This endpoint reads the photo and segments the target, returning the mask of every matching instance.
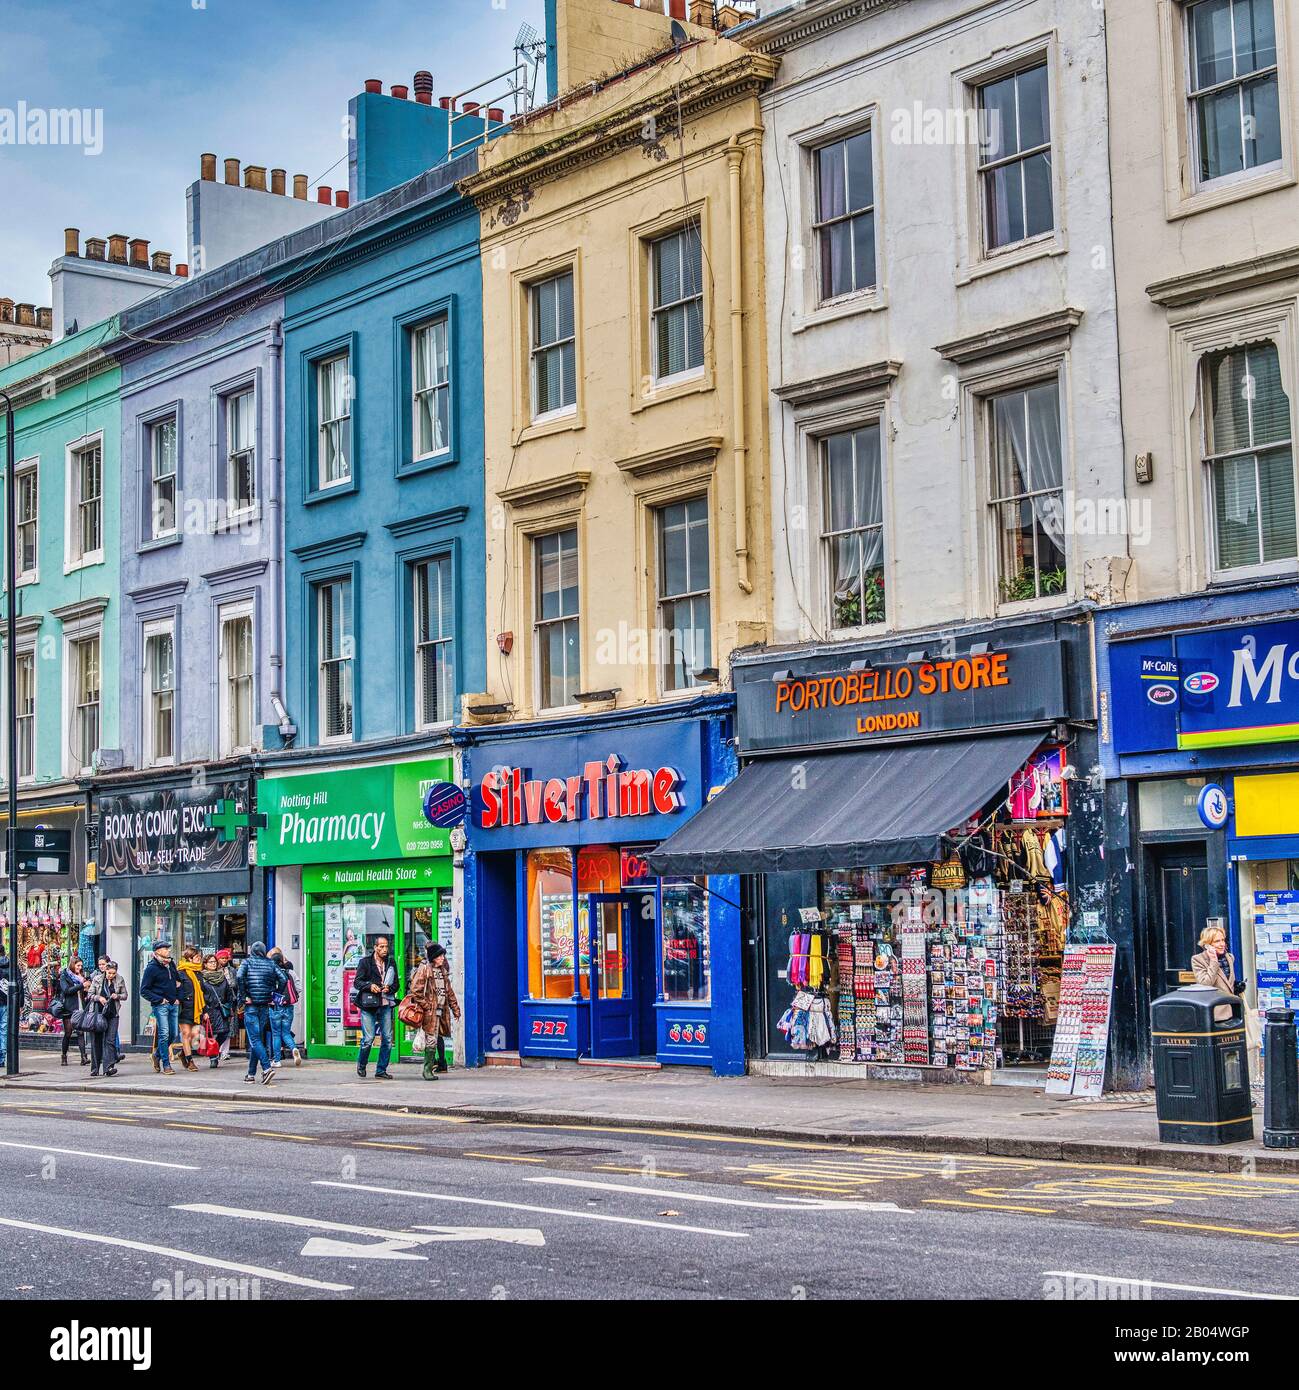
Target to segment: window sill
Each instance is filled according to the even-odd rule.
[[[220,520],[214,521],[212,529],[212,534],[219,534],[238,531],[251,524],[259,523],[262,519],[262,508],[260,502],[251,507],[239,511],[229,512]]]
[[[1210,572],[1207,588],[1231,589],[1253,582],[1291,578],[1299,574],[1299,561],[1291,560]]]
[[[818,326],[858,316],[887,310],[889,306],[888,295],[877,288],[873,290],[819,304],[816,308],[804,314],[795,314],[791,321],[791,331],[796,334]]]
[[[101,550],[86,555],[77,560],[65,560],[64,567],[64,574],[67,575],[88,567],[104,564],[104,554]]]
[[[1202,186],[1194,191],[1170,202],[1166,210],[1166,220],[1174,221],[1219,207],[1242,201],[1295,185],[1297,177],[1284,166],[1274,166],[1262,171],[1250,171],[1247,176],[1230,175]]]
[[[994,274],[1041,259],[1066,255],[1068,251],[1067,240],[1062,232],[1058,231],[984,254],[976,261],[963,266],[956,279],[957,286],[964,286]]]
[[[885,621],[851,627],[831,627],[829,631],[828,640],[835,641],[850,641],[876,637],[887,634],[891,629],[886,617]]]
[[[520,443],[551,435],[584,428],[584,413],[576,408],[562,412],[556,412],[530,420],[518,436]]]
[[[1006,617],[1050,611],[1054,609],[1068,606],[1072,601],[1070,593],[1066,590],[1058,594],[1044,595],[1033,599],[997,602],[995,606],[995,615]]]
[[[356,741],[353,735],[346,736],[320,737],[316,746],[323,747],[347,747],[352,745]]]
[[[181,544],[183,537],[177,530],[162,536],[141,541],[137,549],[137,553],[142,554],[157,550],[161,550]]]
[[[634,414],[652,406],[690,395],[709,392],[714,389],[711,368],[702,368],[693,372],[651,382],[647,390],[634,396],[631,408]]]
[[[412,732],[417,735],[438,735],[447,733],[453,728],[454,720],[448,720],[425,725],[416,725]]]
[[[396,470],[396,476],[400,478],[420,475],[433,471],[455,465],[459,460],[455,451],[449,448],[433,454],[399,463]]]
[[[39,583],[39,571],[32,571],[17,575],[16,584],[19,588]]]
[[[725,688],[720,681],[701,682],[695,685],[673,689],[659,688],[657,698],[660,702],[667,703],[678,701],[686,701],[693,698],[720,692]]]
[[[356,475],[352,474],[348,479],[323,487],[315,487],[304,496],[304,505],[313,505],[340,496],[354,495],[358,490]]]

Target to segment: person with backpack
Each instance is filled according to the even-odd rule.
[[[83,965],[79,956],[74,955],[67,966],[61,970],[59,975],[57,1000],[59,1007],[57,1014],[62,1024],[61,1066],[67,1066],[69,1046],[75,1036],[81,1055],[81,1065],[89,1065],[90,1059],[84,1032],[74,1023],[74,1015],[78,1015],[85,1009],[87,981]]]
[[[269,959],[264,942],[255,942],[249,955],[241,964],[237,976],[237,997],[244,1003],[244,1024],[248,1043],[249,1069],[244,1082],[255,1082],[258,1063],[262,1068],[262,1085],[270,1084],[274,1077],[264,1040],[269,1024],[269,1013],[273,995],[284,988],[285,976],[274,960]]]
[[[270,1042],[269,1053],[273,1067],[279,1067],[287,1051],[290,1055],[296,1067],[301,1065],[301,1055],[294,1038],[293,1029],[293,1014],[300,995],[295,977],[293,963],[285,957],[280,947],[276,946],[268,952],[268,957],[274,960],[286,976],[284,988],[272,997],[270,1012]]]
[[[105,1026],[92,1028],[90,1035],[92,1063],[90,1075],[111,1077],[116,1074],[120,1052],[119,1043],[120,1014],[127,998],[127,988],[120,976],[116,962],[105,957],[102,969],[97,969],[92,978],[88,1008],[98,1014]]]
[[[156,943],[152,958],[142,974],[139,987],[140,996],[150,1004],[155,1026],[153,1057],[154,1071],[173,1076],[172,1049],[176,1043],[178,1028],[179,973],[170,955],[170,945],[166,940]]]
[[[363,957],[353,978],[352,989],[353,1001],[362,1014],[362,1042],[358,1053],[357,1074],[363,1078],[367,1075],[368,1058],[377,1034],[380,1040],[375,1079],[394,1079],[387,1070],[394,1041],[393,1017],[396,1005],[397,973],[390,952],[390,945],[387,937],[377,937],[372,950]]]

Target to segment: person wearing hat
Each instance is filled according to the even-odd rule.
[[[173,1076],[172,1051],[178,1038],[179,990],[179,973],[170,953],[170,942],[160,939],[155,945],[153,955],[141,978],[139,988],[140,996],[150,1004],[155,1024],[155,1039],[153,1053],[154,1071]]]
[[[231,949],[222,947],[215,952],[217,965],[224,975],[228,985],[229,994],[228,1029],[226,1036],[221,1040],[217,1061],[223,1061],[228,1059],[233,1041],[238,1030],[243,1012],[237,989],[237,970],[233,963],[233,953]]]

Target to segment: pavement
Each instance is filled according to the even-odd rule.
[[[0,1297],[28,1303],[111,1298],[119,1305],[145,1301],[574,1299],[1001,1299],[1061,1301],[1232,1300],[1253,1306],[1298,1294],[1299,1175],[1215,1174],[950,1152],[904,1152],[890,1146],[625,1128],[606,1122],[555,1124],[431,1115],[352,1105],[324,1084],[315,1104],[286,1103],[286,1090],[245,1088],[233,1100],[197,1083],[158,1097],[131,1090],[5,1089],[0,1098]],[[156,1320],[118,1306],[112,1316],[136,1325]]]
[[[286,1063],[269,1089],[277,1104],[343,1104],[372,1110],[508,1122],[612,1126],[795,1141],[813,1139],[847,1145],[887,1145],[900,1151],[960,1153],[1043,1160],[1103,1162],[1194,1171],[1299,1174],[1299,1151],[1263,1148],[1261,1110],[1255,1112],[1255,1141],[1213,1147],[1160,1144],[1152,1094],[1115,1093],[1095,1101],[1050,1096],[1038,1088],[1022,1086],[924,1085],[831,1078],[749,1076],[720,1079],[700,1069],[631,1070],[570,1064],[456,1069],[425,1083],[416,1064],[393,1065],[393,1081],[361,1080],[350,1063],[309,1059],[298,1068]],[[0,1093],[28,1090],[245,1100],[254,1088],[243,1083],[244,1064],[236,1059],[213,1071],[201,1062],[199,1072],[155,1076],[146,1055],[130,1054],[116,1077],[90,1079],[83,1067],[60,1068],[57,1056],[31,1051],[23,1055],[21,1076],[0,1082]]]

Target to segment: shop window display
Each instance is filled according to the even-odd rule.
[[[59,971],[75,955],[87,949],[93,957],[94,948],[83,945],[94,936],[83,932],[84,924],[78,894],[37,892],[19,898],[17,922],[17,952],[24,979],[25,1007],[19,1019],[19,1031],[29,1033],[59,1033],[63,1026],[48,1007],[56,994]],[[9,925],[7,912],[0,911],[0,929],[7,942]],[[87,965],[94,967],[93,958]]]
[[[670,878],[661,880],[662,962],[662,998],[669,1002],[707,1002],[710,998],[711,975],[708,896],[704,880],[689,878]]]
[[[138,900],[136,906],[136,980],[140,979],[158,943],[166,941],[172,949],[172,959],[178,962],[185,947],[196,946],[205,956],[221,949],[230,949],[236,964],[246,955],[247,914],[248,906],[246,894],[220,897],[148,898]],[[136,993],[135,1004],[137,1011],[136,1033],[152,1032],[152,1007]]]
[[[849,868],[821,872],[819,901],[789,937],[788,982],[796,992],[778,1026],[793,1049],[840,1061],[939,1066],[965,1071],[1048,1061],[1059,1010],[1063,954],[1070,931],[1070,907],[1065,871],[1068,783],[1063,779],[1064,750],[1052,747],[1039,754],[1010,782],[1005,796],[946,837],[952,851],[942,862]]]
[[[529,997],[537,1000],[571,998],[574,991],[575,906],[572,853],[566,849],[531,850],[528,855],[528,955]],[[587,958],[583,951],[582,980],[587,980]]]

